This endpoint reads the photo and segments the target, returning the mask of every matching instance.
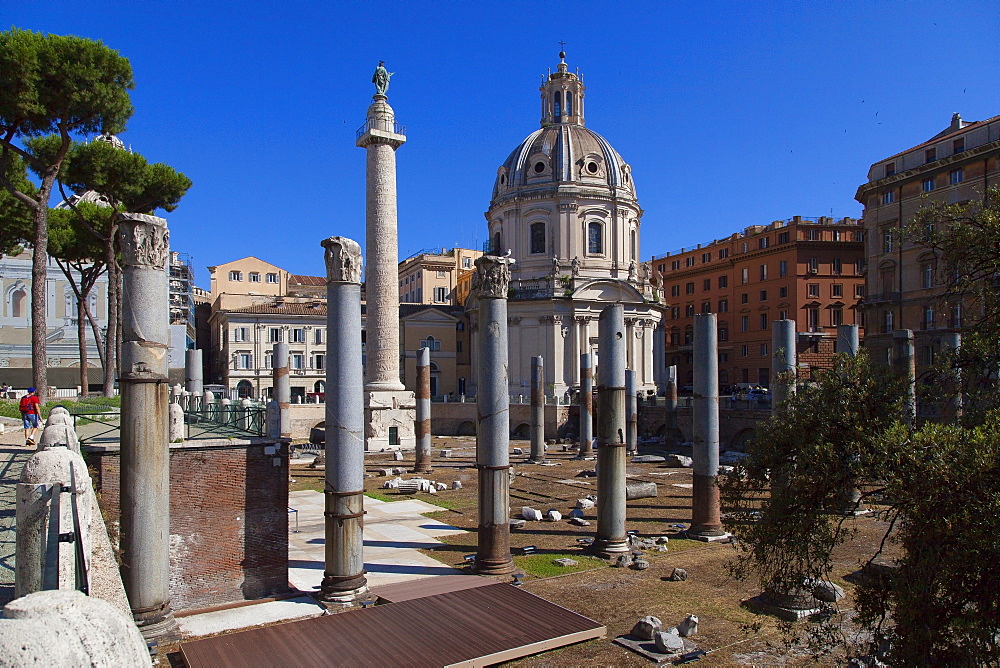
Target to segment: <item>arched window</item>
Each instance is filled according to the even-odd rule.
[[[601,223],[597,222],[591,222],[588,226],[588,252],[592,254],[603,254],[603,227]]]
[[[317,381],[314,385],[314,393],[325,393],[325,381]]]
[[[573,116],[573,95],[571,92],[567,92],[566,95],[565,105],[566,109],[566,116]]]
[[[246,398],[253,398],[253,386],[251,382],[247,380],[243,380],[238,383],[237,388],[237,397],[241,399]]]
[[[27,313],[25,308],[26,304],[27,294],[22,288],[12,293],[11,300],[11,317],[17,318],[26,317]]]
[[[561,92],[558,91],[554,93],[554,119],[556,123],[561,122],[561,108],[562,106],[561,101],[562,97]]]
[[[426,339],[421,341],[421,348],[427,348],[431,351],[440,351],[441,343],[432,336],[428,336]]]
[[[530,226],[530,253],[535,254],[546,253],[545,223],[538,222],[540,223],[535,223]]]

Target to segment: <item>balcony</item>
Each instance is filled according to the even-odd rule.
[[[405,126],[395,122],[390,123],[388,121],[376,119],[368,119],[356,132],[356,139],[360,139],[368,132],[372,130],[391,133],[399,135],[405,135]]]
[[[527,300],[550,299],[556,296],[556,290],[553,288],[552,281],[548,279],[538,279],[534,280],[527,280],[511,281],[508,296],[510,300]],[[561,294],[565,290],[560,290]]]
[[[900,301],[900,292],[896,291],[897,292],[883,292],[870,294],[864,297],[864,302],[868,304],[875,304],[892,302],[896,302]]]

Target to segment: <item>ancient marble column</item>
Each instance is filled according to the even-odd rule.
[[[665,391],[666,381],[666,362],[665,358],[666,332],[665,320],[658,321],[653,331],[652,355],[653,375],[653,381],[656,386],[656,394],[659,395]]]
[[[475,571],[482,574],[505,574],[514,571],[510,548],[509,509],[509,399],[507,383],[508,345],[507,310],[507,295],[510,277],[510,258],[485,254],[476,260],[472,287],[478,294],[479,303],[480,347],[479,352],[480,372],[477,398],[478,426],[476,439],[478,479],[478,548],[475,564]]]
[[[366,123],[358,132],[357,146],[366,149],[366,252],[365,275],[366,305],[366,364],[365,373],[366,443],[369,450],[391,447],[415,447],[415,396],[406,390],[400,379],[397,200],[395,151],[407,141],[402,127],[396,124],[393,110],[383,93],[377,93],[368,109]]]
[[[893,334],[893,367],[896,374],[905,381],[906,385],[903,408],[903,421],[910,426],[915,426],[916,420],[916,385],[914,339],[913,330],[895,330]]]
[[[772,413],[778,413],[788,396],[795,393],[796,389],[797,358],[796,325],[794,320],[783,319],[772,322],[772,381],[771,385],[772,403]]]
[[[637,453],[637,415],[638,407],[637,394],[636,371],[632,369],[626,369],[625,374],[625,404],[626,426],[626,436],[627,452],[631,454]]]
[[[589,352],[581,355],[580,362],[581,369],[580,374],[581,378],[580,385],[580,423],[579,446],[577,458],[593,457],[593,371],[592,356]]]
[[[838,496],[838,510],[847,515],[859,515],[867,512],[861,503],[862,495],[860,490],[857,486],[857,480],[852,478],[849,484],[845,486]],[[859,352],[859,326],[855,324],[842,324],[837,327],[837,342],[836,349],[837,353],[844,353],[854,358]]]
[[[671,365],[665,368],[664,377],[664,390],[666,414],[665,423],[667,428],[665,430],[664,445],[672,445],[676,439],[677,429],[677,408],[678,404],[677,365]]]
[[[119,383],[121,390],[121,444],[120,523],[121,574],[136,624],[146,639],[161,638],[173,632],[176,626],[170,604],[169,583],[170,526],[169,519],[168,373],[167,362],[169,339],[167,258],[169,253],[169,236],[165,220],[151,215],[119,214],[119,235],[123,264],[122,307],[122,342]]]
[[[859,349],[859,326],[855,324],[843,324],[838,326],[837,331],[836,353],[845,353],[852,357],[857,356]]]
[[[289,351],[287,343],[280,342],[274,344],[272,358],[272,370],[273,398],[278,402],[280,421],[280,437],[290,439],[291,435],[290,407],[291,401],[289,357]]]
[[[718,539],[726,535],[722,528],[720,506],[720,496],[717,480],[719,461],[719,416],[717,330],[715,314],[699,314],[694,316],[692,428],[693,438],[692,457],[693,461],[692,524],[687,533],[689,537],[704,540]]]
[[[430,357],[430,348],[422,347],[417,351],[416,374],[416,411],[415,430],[416,440],[414,473],[424,473],[432,471],[431,456],[431,408]]]
[[[961,370],[955,365],[953,369],[955,376],[946,389],[947,399],[944,414],[947,419],[954,420],[961,418],[963,411],[963,398],[961,382]],[[961,349],[961,332],[946,332],[941,334],[941,351],[955,354]]]
[[[529,463],[540,463],[544,461],[544,421],[545,403],[544,386],[545,388],[543,358],[539,356],[531,357],[531,398],[530,451]]]
[[[625,527],[626,515],[625,371],[627,350],[625,334],[624,310],[622,304],[611,304],[602,310],[598,324],[598,348],[599,360],[597,438],[598,442],[597,465],[597,527],[593,550],[600,555],[612,555],[629,551]]]
[[[358,242],[336,235],[323,241],[327,274],[327,350],[325,428],[325,565],[320,597],[327,602],[353,604],[368,593],[363,556],[364,428],[363,376],[361,342],[361,251]]]
[[[186,349],[185,354],[185,390],[190,393],[189,405],[185,409],[191,411],[199,410],[202,399],[203,391],[203,356],[202,349]]]

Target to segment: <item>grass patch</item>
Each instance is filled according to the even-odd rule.
[[[89,397],[81,402],[66,400],[52,401],[40,407],[41,418],[46,420],[52,409],[60,406],[66,408],[71,414],[90,413],[113,413],[120,407],[120,397],[109,398],[105,397]],[[0,404],[0,415],[15,419],[20,419],[19,402],[3,400]]]
[[[393,498],[388,495],[375,491],[369,491],[365,492],[365,496],[377,500],[385,502],[391,502],[401,500],[403,499],[397,498]]]
[[[517,556],[513,558],[516,566],[520,568],[533,577],[541,578],[604,567],[608,566],[607,562],[596,557],[565,553],[547,553],[524,556]],[[568,558],[577,561],[577,565],[569,566],[559,566],[553,563],[555,559]]]
[[[448,510],[455,509],[456,504],[453,500],[443,499],[433,495],[419,497],[419,499],[433,505],[435,505]]]

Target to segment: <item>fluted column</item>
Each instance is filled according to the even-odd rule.
[[[321,598],[329,603],[354,604],[368,593],[363,554],[364,430],[363,376],[360,333],[361,327],[361,250],[358,242],[336,235],[323,241],[327,274],[327,348],[325,428],[325,558],[324,577],[321,584]]]
[[[119,379],[121,390],[121,445],[120,522],[121,574],[135,622],[147,640],[167,637],[177,628],[170,605],[169,582],[170,525],[169,520],[169,488],[168,379],[167,356],[169,340],[167,257],[169,253],[169,236],[165,219],[139,214],[119,214],[119,237],[123,258],[121,371]]]

